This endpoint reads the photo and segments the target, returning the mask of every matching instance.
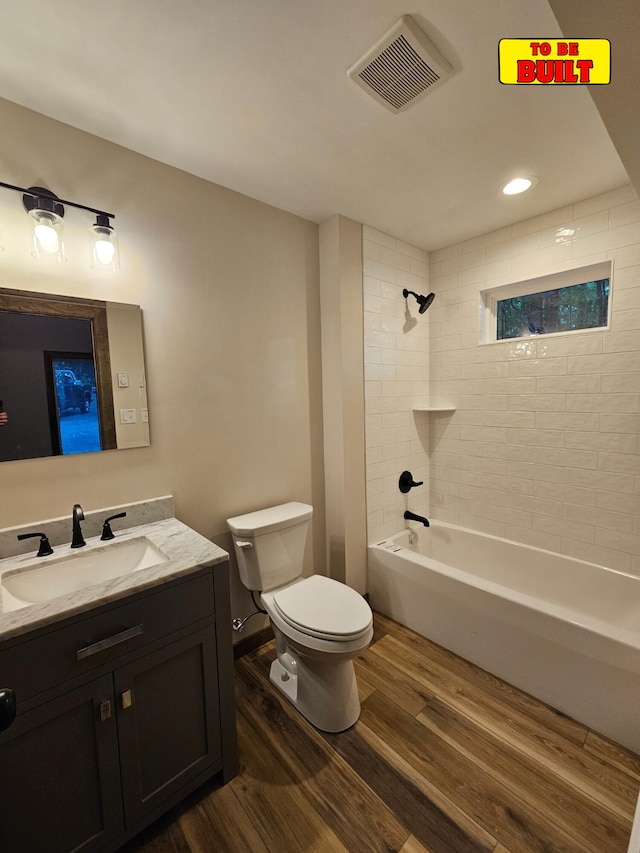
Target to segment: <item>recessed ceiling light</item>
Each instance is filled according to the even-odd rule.
[[[531,176],[529,177],[521,177],[511,180],[502,187],[502,193],[506,195],[514,195],[522,193],[534,187],[538,183],[537,178]]]

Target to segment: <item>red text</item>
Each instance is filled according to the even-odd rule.
[[[517,83],[524,83],[590,83],[590,71],[593,67],[593,60],[579,60],[567,59],[547,60],[543,59],[533,60],[517,60]]]
[[[557,42],[557,52],[559,56],[579,56],[579,46],[578,42]],[[549,42],[543,41],[545,42],[531,42],[530,45],[532,56],[549,56],[552,50],[552,46]]]

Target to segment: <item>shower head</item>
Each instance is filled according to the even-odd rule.
[[[419,304],[420,302],[419,313],[421,314],[425,313],[432,303],[436,295],[432,292],[425,296],[419,296],[417,297]]]
[[[435,296],[433,292],[428,294],[427,296],[417,294],[404,288],[403,293],[403,297],[406,299],[409,295],[413,295],[416,299],[419,305],[419,313],[421,314],[425,313],[434,300]]]

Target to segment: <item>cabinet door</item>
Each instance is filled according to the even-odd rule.
[[[182,786],[203,772],[221,757],[215,633],[212,625],[114,672],[121,764],[122,784],[126,826],[132,827]]]
[[[117,737],[112,678],[108,675],[16,717],[12,725],[0,735],[0,850],[4,853],[60,853],[97,851],[123,830]]]

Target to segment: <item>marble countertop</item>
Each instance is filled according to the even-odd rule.
[[[226,561],[229,557],[226,552],[175,518],[168,518],[118,531],[112,542],[101,542],[98,536],[86,539],[87,547],[72,550],[69,545],[56,545],[52,556],[37,558],[34,552],[0,559],[0,578],[4,573],[28,567],[41,569],[60,560],[85,555],[97,547],[104,548],[144,536],[148,538],[167,558],[165,562],[96,584],[50,600],[5,612],[2,608],[2,599],[0,594],[0,642],[93,608],[176,579],[185,574]],[[36,549],[38,541],[32,540]]]

